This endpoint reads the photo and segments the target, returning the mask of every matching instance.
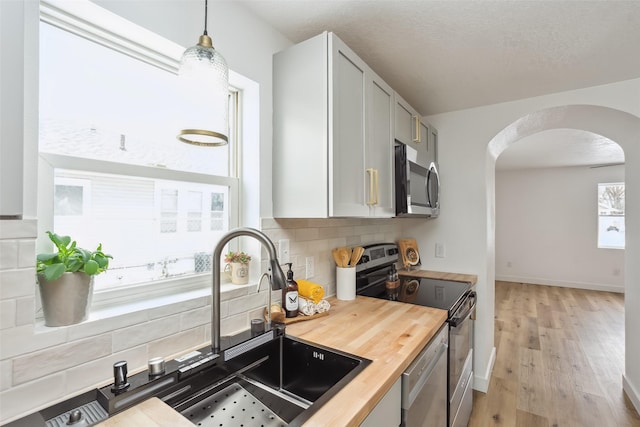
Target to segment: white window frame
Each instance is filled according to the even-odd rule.
[[[88,1],[40,0],[40,20],[170,72],[177,73],[181,56],[185,48],[139,26]],[[229,188],[229,229],[237,227],[248,212],[241,213],[242,195],[240,184],[242,151],[243,122],[245,118],[238,115],[238,123],[230,122],[231,134],[235,133],[238,142],[230,152],[230,177],[225,177],[180,171],[171,171],[161,168],[123,164],[95,159],[81,159],[50,153],[39,153],[38,170],[38,188],[54,188],[54,168],[86,170],[146,177],[155,179],[178,180],[225,186]],[[194,290],[208,290],[211,286],[211,273],[204,273],[186,278],[171,279],[161,282],[148,283],[95,292],[92,307],[97,309],[113,307],[121,304],[178,294],[191,295]],[[230,70],[230,85],[238,91],[236,107],[254,126],[259,124],[259,116],[256,111],[258,95],[257,84]],[[38,236],[43,236],[45,230],[53,229],[53,192],[39,192],[38,201],[39,211]],[[242,95],[245,88],[252,94],[251,106],[246,113],[243,107]],[[230,247],[236,250],[239,242],[231,242]],[[211,242],[212,250],[217,242]],[[109,28],[118,28],[110,32]]]

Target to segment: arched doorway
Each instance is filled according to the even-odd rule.
[[[640,163],[640,117],[615,109],[592,105],[569,105],[540,110],[522,117],[506,127],[491,140],[487,147],[486,165],[487,181],[486,191],[487,213],[487,257],[491,260],[495,259],[495,166],[497,157],[512,144],[525,137],[541,132],[553,129],[574,129],[588,131],[608,138],[618,143],[624,151],[627,164],[627,229],[625,259],[625,331],[633,331],[640,323],[640,270],[640,266],[635,265],[640,257]],[[640,410],[640,367],[632,361],[640,360],[640,335],[631,333],[625,333],[625,349],[626,363],[623,384],[625,390],[636,408]],[[488,286],[494,287],[495,271],[493,267],[488,267]]]

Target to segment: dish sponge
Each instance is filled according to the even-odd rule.
[[[319,284],[303,279],[297,280],[298,287],[298,291],[299,295],[306,298],[312,300],[316,305],[323,299],[324,295],[324,288]]]

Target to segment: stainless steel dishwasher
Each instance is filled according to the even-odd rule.
[[[402,396],[401,400],[402,414],[402,426],[409,427],[447,427],[447,412],[448,394],[447,387],[448,377],[447,370],[448,324],[445,324],[402,375]]]

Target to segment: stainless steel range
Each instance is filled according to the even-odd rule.
[[[449,328],[447,370],[448,374],[447,389],[447,426],[452,427],[468,426],[472,405],[472,389],[471,384],[473,376],[472,365],[473,356],[471,319],[475,310],[476,295],[470,283],[409,277],[402,277],[397,299],[402,302],[448,310],[447,324]],[[385,299],[389,299],[385,283],[389,269],[398,262],[398,246],[392,242],[364,246],[365,251],[356,269],[356,293],[359,295]],[[431,420],[425,420],[423,424],[407,423],[408,427],[434,425]]]

